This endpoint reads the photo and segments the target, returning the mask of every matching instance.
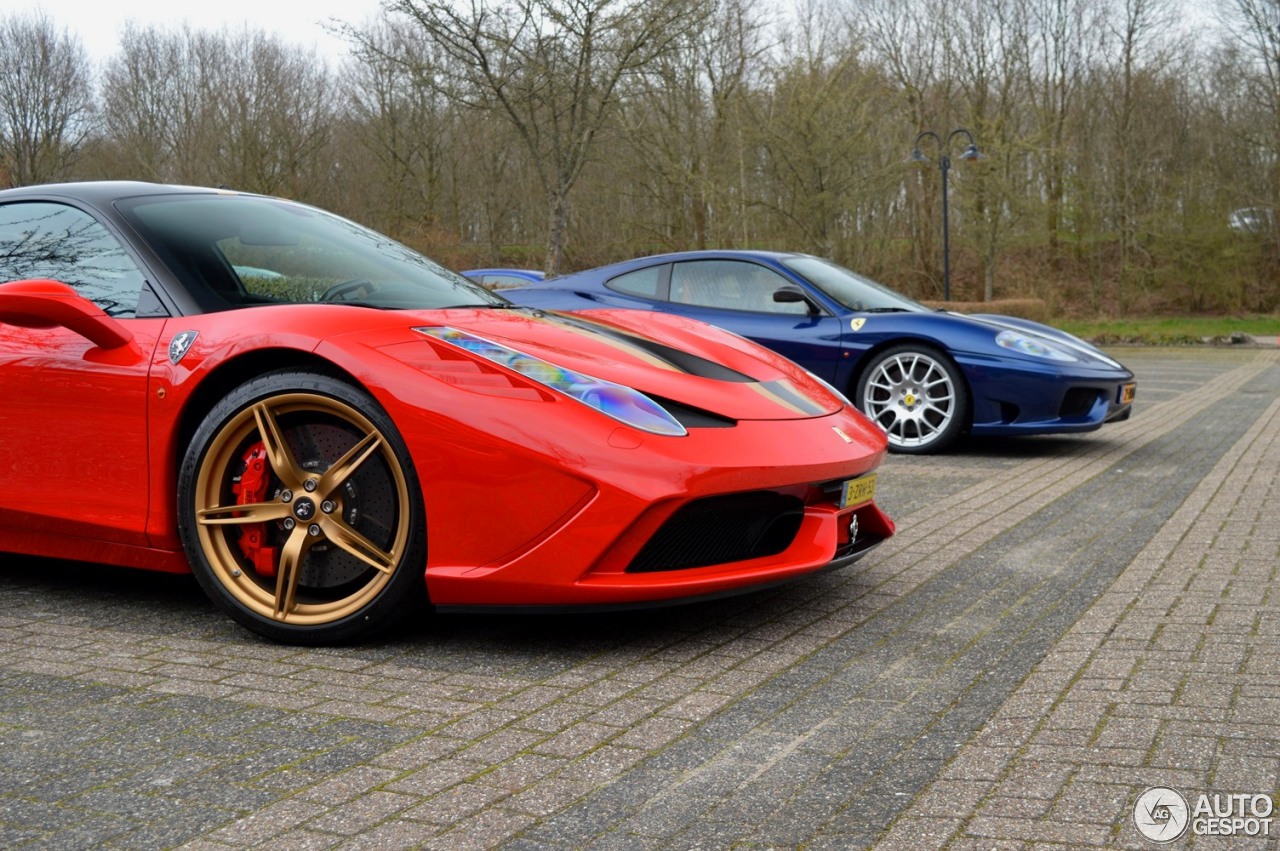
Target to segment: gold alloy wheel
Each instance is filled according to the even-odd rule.
[[[222,425],[213,436],[199,466],[195,484],[195,533],[214,578],[244,609],[270,621],[300,627],[330,624],[352,615],[373,601],[388,586],[406,551],[411,532],[410,495],[403,467],[386,437],[363,413],[345,402],[323,395],[301,391],[280,393],[251,403]],[[237,494],[250,452],[264,450],[268,479],[261,498],[239,505]]]

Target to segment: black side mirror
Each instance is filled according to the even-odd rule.
[[[809,315],[817,315],[820,311],[819,306],[813,302],[810,297],[797,287],[791,286],[784,286],[775,291],[772,297],[773,301],[777,303],[798,303],[802,302],[807,305]]]

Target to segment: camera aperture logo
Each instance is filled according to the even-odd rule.
[[[1188,807],[1185,799],[1178,791],[1165,787],[1152,787],[1143,792],[1138,798],[1134,808],[1134,821],[1140,833],[1149,840],[1162,843],[1174,841],[1182,836],[1188,825]]]
[[[1135,825],[1144,837],[1156,843],[1171,842],[1183,836],[1189,829],[1195,836],[1269,836],[1274,807],[1272,796],[1265,794],[1199,794],[1194,807],[1189,806],[1186,798],[1176,790],[1166,787],[1151,787],[1142,793],[1135,804],[1133,814]]]

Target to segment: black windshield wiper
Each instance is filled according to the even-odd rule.
[[[384,304],[379,304],[366,301],[356,300],[343,300],[339,301],[324,301],[314,302],[314,304],[323,304],[337,306],[353,306],[369,308],[380,310],[386,310],[395,309],[394,307]]]
[[[911,312],[908,308],[900,307],[878,307],[876,308],[866,308],[856,312],[865,313],[886,313],[907,312]]]
[[[431,309],[528,309],[525,305],[521,305],[513,303],[471,303],[469,304],[455,304]]]

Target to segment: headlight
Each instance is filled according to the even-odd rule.
[[[1047,341],[1010,330],[1006,330],[998,333],[995,338],[997,345],[1026,355],[1064,362],[1078,362],[1078,358]]]
[[[578,401],[620,422],[651,433],[669,436],[685,436],[688,432],[671,414],[643,393],[625,386],[570,370],[467,332],[447,327],[415,327],[416,332],[446,342],[512,370],[528,378]]]

